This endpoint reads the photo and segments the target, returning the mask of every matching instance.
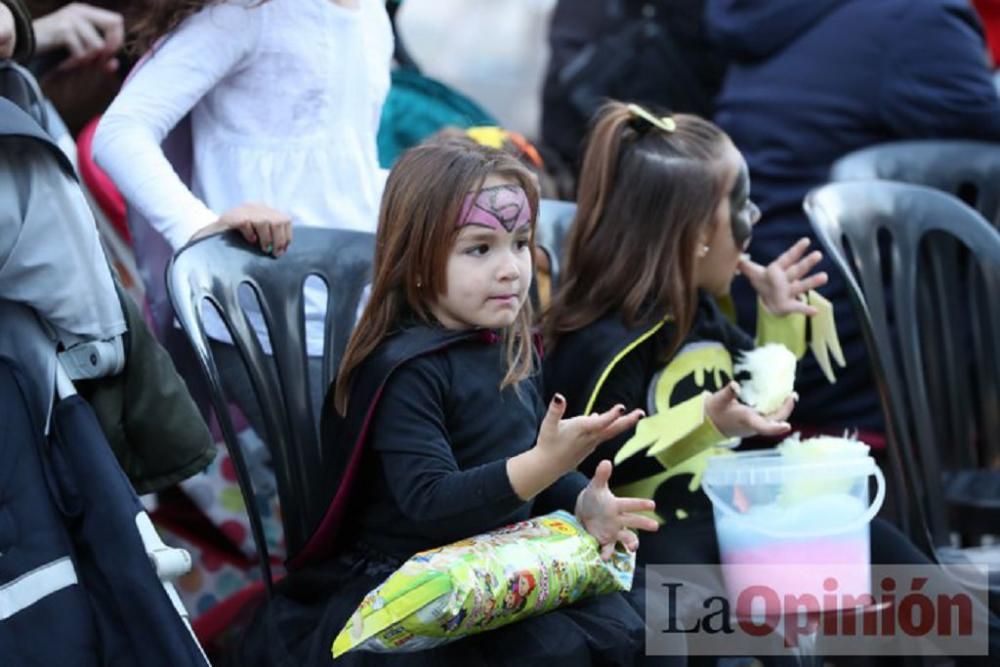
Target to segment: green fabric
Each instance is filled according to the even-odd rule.
[[[756,344],[760,346],[770,343],[778,343],[783,345],[793,353],[797,359],[801,359],[807,350],[806,337],[806,315],[799,313],[793,313],[779,317],[769,312],[762,302],[758,300],[758,310]]]
[[[216,448],[208,428],[169,356],[151,334],[138,307],[116,281],[116,287],[127,321],[126,363],[123,371],[115,376],[77,383],[79,392],[91,405],[119,463],[139,494],[160,491],[204,469],[214,459]]]
[[[498,121],[475,102],[441,83],[408,68],[396,68],[391,75],[391,87],[383,108],[377,140],[380,165],[388,169],[403,151],[419,143],[443,128],[450,126],[464,128],[483,125],[497,125]]]

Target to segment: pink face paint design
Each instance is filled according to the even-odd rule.
[[[473,224],[509,232],[531,223],[531,211],[527,195],[521,187],[512,185],[500,185],[482,189],[481,191],[467,194],[459,218],[458,226]]]

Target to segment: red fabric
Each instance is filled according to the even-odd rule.
[[[78,168],[83,182],[96,201],[101,210],[122,239],[131,246],[131,236],[126,223],[126,208],[124,199],[113,182],[107,175],[94,161],[92,155],[92,142],[100,116],[91,121],[82,129],[77,138]]]
[[[994,65],[1000,64],[1000,0],[973,0],[972,3],[982,20],[989,49]]]

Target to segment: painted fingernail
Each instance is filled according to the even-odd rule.
[[[273,244],[268,244],[265,249],[266,252],[268,253],[272,253],[273,251]]]
[[[563,396],[558,393],[554,395],[553,399],[556,404],[560,405],[564,404],[565,400]]]
[[[625,406],[620,405],[618,406],[617,407],[617,412],[622,415],[625,414],[626,410]]]

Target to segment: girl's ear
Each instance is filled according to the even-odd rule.
[[[700,259],[701,258],[706,257],[710,249],[710,244],[711,240],[714,235],[714,229],[718,222],[714,224],[710,223],[703,226],[697,237],[697,241],[695,247],[695,256]]]

